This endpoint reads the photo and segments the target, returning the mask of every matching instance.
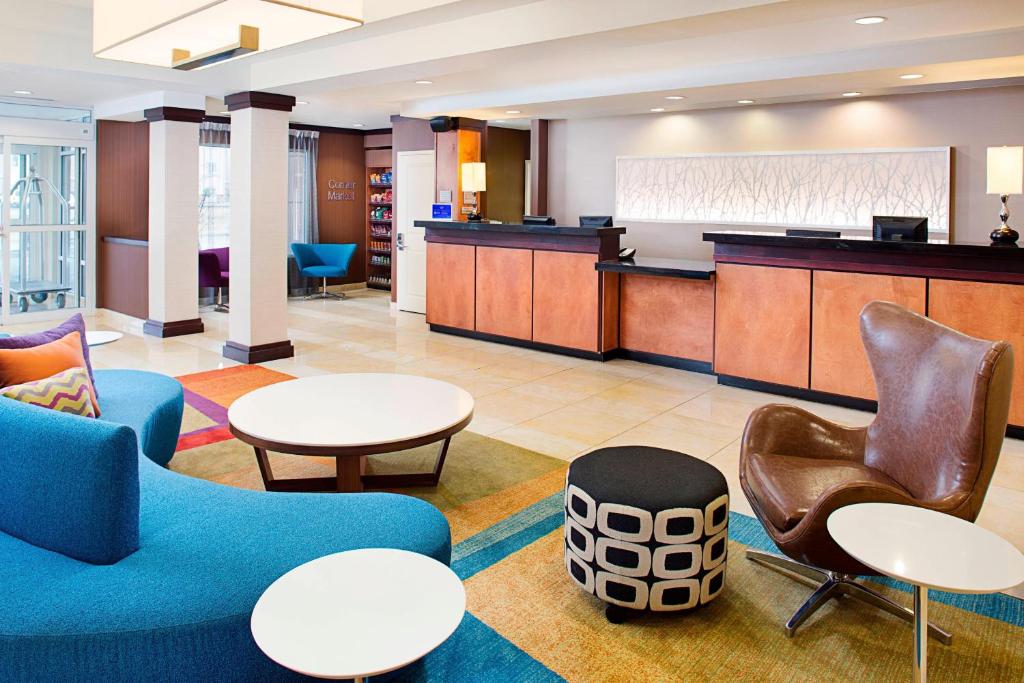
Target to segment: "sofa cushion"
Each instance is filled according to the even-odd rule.
[[[86,368],[74,367],[41,380],[8,386],[0,390],[0,396],[60,412],[87,417],[95,417],[90,390],[91,386]]]
[[[72,331],[64,337],[32,347],[0,349],[0,386],[7,386],[40,380],[74,367],[86,367],[81,336],[77,331]],[[100,415],[100,409],[91,380],[89,386],[89,393],[95,415]]]
[[[63,338],[72,332],[78,332],[86,368],[92,381],[95,385],[95,378],[91,364],[90,351],[86,339],[86,327],[84,319],[81,314],[75,314],[59,326],[48,330],[32,334],[16,336],[0,333],[0,349],[17,349],[34,347]]]
[[[139,494],[138,451],[135,434],[128,427],[53,411],[0,397],[0,432],[4,441],[0,454],[0,530],[41,548],[92,564],[113,564],[138,549],[139,529]],[[5,556],[1,565],[10,563],[11,558]]]
[[[137,435],[141,453],[158,464],[165,465],[171,460],[177,444],[183,411],[184,402],[182,385],[175,378],[151,372],[132,370],[96,370],[96,381],[99,391],[104,396],[102,420],[129,426]]]

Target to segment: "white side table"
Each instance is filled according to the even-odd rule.
[[[1006,590],[1024,582],[1024,555],[1011,544],[992,532],[959,518],[917,507],[884,503],[863,503],[841,508],[830,515],[827,524],[829,533],[846,552],[865,565],[885,575],[913,584],[915,625],[914,680],[922,682],[927,680],[928,588],[961,593],[992,593]]]
[[[364,680],[368,676],[386,673],[416,661],[442,644],[459,626],[465,611],[465,592],[461,580],[445,565],[424,555],[395,549],[364,549],[338,553],[314,560],[289,571],[268,587],[255,606],[250,625],[255,642],[267,656],[288,669],[316,678]]]
[[[86,342],[89,347],[104,345],[119,340],[124,336],[122,332],[103,330],[86,330]]]

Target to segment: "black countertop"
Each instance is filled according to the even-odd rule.
[[[522,233],[531,234],[588,237],[611,235],[620,235],[626,233],[626,227],[588,227],[584,228],[563,226],[527,225],[507,223],[467,222],[416,220],[413,226],[439,230],[454,230],[478,232]]]
[[[659,258],[651,257],[634,257],[633,259],[600,261],[595,265],[598,271],[692,279],[709,280],[715,271],[715,263],[711,261]]]
[[[962,256],[978,256],[1024,262],[1024,249],[997,245],[986,242],[974,242],[933,239],[927,242],[887,241],[874,240],[867,236],[845,236],[837,238],[788,236],[778,232],[740,231],[714,231],[703,233],[703,240],[716,243],[794,248],[825,249],[844,251]]]

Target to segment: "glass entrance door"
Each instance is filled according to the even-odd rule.
[[[14,137],[2,137],[0,217],[0,324],[11,324],[65,316],[72,310],[92,311],[94,307],[93,290],[93,241],[95,232],[93,224],[91,170],[94,143],[90,140]]]

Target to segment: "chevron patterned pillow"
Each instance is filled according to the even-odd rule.
[[[74,367],[44,379],[9,386],[0,390],[0,396],[58,411],[88,417],[95,417],[91,393],[91,385],[87,371],[82,367]]]

